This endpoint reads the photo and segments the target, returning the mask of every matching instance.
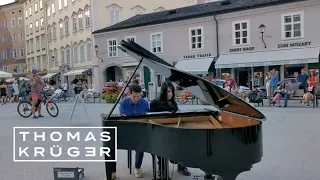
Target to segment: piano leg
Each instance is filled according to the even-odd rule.
[[[115,165],[116,167],[116,163],[105,162],[107,163],[105,163],[106,171],[106,180],[112,180],[112,173],[114,172],[112,172],[114,168]]]
[[[132,150],[128,150],[127,154],[128,152],[128,166],[130,174],[132,174]]]
[[[157,178],[157,163],[156,156],[152,154],[152,162],[153,166],[152,164],[153,170],[153,180],[156,180]]]
[[[169,160],[167,159],[165,159],[165,170],[166,176],[166,180],[169,180]]]

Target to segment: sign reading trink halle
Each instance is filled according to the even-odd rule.
[[[14,138],[13,141],[14,146],[13,149],[13,158],[14,162],[117,162],[117,127],[13,127]]]

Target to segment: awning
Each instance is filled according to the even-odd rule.
[[[260,52],[232,54],[224,55],[220,55],[215,64],[215,69],[245,67],[269,66],[277,65],[296,64],[302,64],[319,62],[319,47],[314,48],[304,48],[296,49],[282,50],[268,51]]]
[[[183,59],[178,61],[175,66],[178,69],[194,74],[208,74],[208,71],[213,62],[214,58],[212,57],[208,58],[203,58],[187,59]]]
[[[44,79],[49,79],[54,76],[58,74],[59,73],[50,73],[42,77]]]
[[[11,78],[12,76],[12,74],[11,73],[3,72],[5,71],[0,71],[0,78]]]
[[[84,72],[88,70],[89,69],[79,69],[81,70],[76,70],[70,71],[64,74],[64,76],[76,75],[80,75],[84,73]]]
[[[140,63],[137,61],[129,61],[131,62],[126,62],[121,66],[125,68],[126,67],[134,67],[138,65]]]

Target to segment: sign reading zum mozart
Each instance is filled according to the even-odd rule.
[[[278,44],[278,48],[282,48],[297,47],[301,47],[310,46],[311,44],[311,42],[295,42],[293,43],[288,43],[282,44]]]

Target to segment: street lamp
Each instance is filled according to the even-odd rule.
[[[266,44],[264,40],[264,37],[272,37],[270,36],[264,36],[265,30],[266,30],[266,26],[263,24],[261,24],[258,28],[261,34],[261,35],[260,39],[261,37],[263,44],[264,42],[265,48],[267,48]]]
[[[98,46],[96,44],[94,47],[96,54],[96,55],[101,61],[102,63],[103,61],[103,59],[102,58],[97,55],[99,55],[98,50]]]

